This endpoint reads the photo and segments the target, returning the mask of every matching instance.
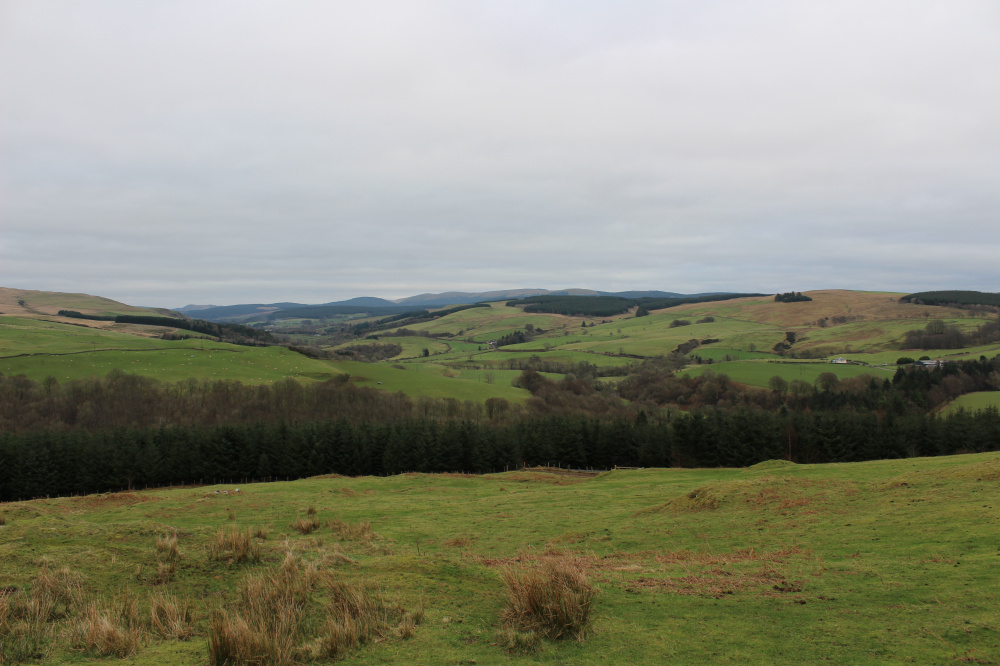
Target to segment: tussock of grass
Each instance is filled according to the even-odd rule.
[[[171,534],[156,538],[156,548],[159,555],[163,557],[168,561],[174,561],[179,560],[181,556],[176,535]]]
[[[172,580],[176,570],[175,562],[171,561],[169,562],[159,562],[157,565],[157,571],[155,581],[154,581],[156,585],[164,585],[168,583]]]
[[[302,534],[310,534],[319,527],[319,522],[308,518],[300,518],[291,524],[291,528]]]
[[[568,637],[583,638],[590,616],[597,591],[589,582],[584,571],[571,560],[564,558],[553,558],[545,561],[539,566],[519,568],[509,565],[502,566],[499,573],[507,592],[507,603],[501,617],[503,628],[517,632],[534,632],[541,636],[552,639]]]
[[[337,519],[327,520],[327,525],[332,531],[343,539],[357,541],[370,542],[379,536],[372,529],[370,521],[366,520],[362,520],[354,524]]]
[[[260,548],[250,530],[243,531],[235,527],[220,530],[209,544],[208,551],[209,560],[226,561],[235,563],[248,562],[259,562],[261,557]]]
[[[279,664],[291,663],[295,656],[305,617],[305,610],[312,584],[304,577],[296,559],[290,553],[279,571],[268,574],[250,574],[239,587],[240,601],[233,610],[218,609],[213,616],[209,636],[209,658],[212,665]]]
[[[520,655],[534,654],[541,646],[541,637],[536,631],[522,631],[510,628],[501,628],[496,635],[496,642],[501,647],[509,654]]]
[[[128,657],[137,653],[147,637],[147,632],[141,621],[138,601],[128,595],[109,603],[94,602],[88,603],[73,624],[72,629],[74,646],[96,656]]]
[[[416,619],[397,603],[389,601],[376,586],[354,584],[331,578],[326,581],[326,591],[331,598],[319,638],[312,645],[311,654],[317,657],[333,658],[356,646],[367,642],[376,637],[385,637],[394,625],[400,637],[407,638],[413,636]]]
[[[171,640],[188,640],[193,634],[191,603],[189,599],[180,599],[172,595],[164,593],[150,595],[150,626],[153,632],[161,638]]]
[[[82,587],[79,577],[67,568],[54,571],[49,568],[50,561],[46,558],[40,561],[39,568],[29,592],[19,588],[5,587],[0,593],[0,664],[11,663],[40,658],[45,652],[54,635],[54,630],[50,623],[65,617],[72,609],[80,606],[83,600]]]

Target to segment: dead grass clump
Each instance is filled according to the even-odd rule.
[[[337,519],[327,520],[327,525],[331,530],[342,538],[348,540],[368,542],[378,538],[378,534],[373,531],[369,520],[362,520],[355,524],[350,523]]]
[[[209,543],[209,551],[208,556],[210,560],[227,561],[234,563],[249,562],[259,562],[261,557],[260,548],[249,530],[243,531],[234,526],[228,529],[222,529],[216,535],[214,540]]]
[[[171,640],[188,640],[194,632],[190,600],[181,599],[166,593],[150,595],[150,625],[153,632],[161,638]]]
[[[279,570],[269,574],[253,574],[244,579],[239,588],[240,600],[232,610],[219,609],[213,615],[209,637],[210,664],[224,666],[247,664],[280,664],[293,663],[302,635],[306,609],[311,591],[315,586],[318,576],[303,570],[299,559],[290,553]]]
[[[6,525],[7,519],[5,514],[4,513],[0,513],[0,526]]]
[[[80,578],[66,567],[55,571],[49,568],[50,560],[40,560],[39,569],[29,591],[11,586],[0,587],[0,663],[13,663],[42,658],[54,633],[51,622],[66,617],[71,609],[81,605],[83,597]]]
[[[166,534],[161,537],[158,536],[155,543],[158,554],[167,560],[172,562],[180,559],[181,555],[178,545],[177,535],[173,534],[167,535]]]
[[[541,646],[541,637],[536,631],[524,631],[508,628],[501,628],[496,635],[496,642],[501,647],[509,654],[516,655],[528,655],[537,652]]]
[[[337,564],[355,563],[355,560],[345,553],[340,546],[341,545],[335,543],[333,546],[324,552],[322,558],[322,564],[325,566],[329,566]]]
[[[389,601],[377,587],[364,584],[353,584],[330,577],[325,586],[331,599],[319,638],[312,645],[311,654],[316,657],[333,658],[358,645],[366,643],[376,637],[385,638],[393,626],[401,637],[412,637],[417,620],[412,614],[406,613],[398,603]]]
[[[551,639],[558,639],[570,636],[582,640],[590,616],[597,591],[589,582],[585,573],[575,562],[562,558],[554,558],[543,561],[542,565],[519,569],[509,565],[502,566],[499,572],[507,593],[507,604],[501,618],[503,628],[517,632],[532,632]]]
[[[154,584],[159,585],[164,585],[170,582],[175,574],[176,568],[175,562],[171,561],[169,562],[159,562],[157,565],[157,572]]]
[[[74,645],[95,656],[112,656],[122,658],[136,654],[146,639],[147,633],[141,621],[138,601],[127,595],[110,603],[93,602],[86,605],[72,627]]]
[[[47,566],[43,565],[37,573],[32,586],[32,598],[41,605],[52,605],[53,611],[52,618],[60,607],[65,610],[72,607],[81,605],[83,598],[82,582],[79,576],[71,571],[66,567],[53,571]]]
[[[0,664],[18,662],[42,658],[52,634],[47,622],[52,610],[53,604],[49,603],[40,604],[21,589],[0,595]]]
[[[291,527],[302,534],[311,534],[316,528],[316,526],[311,519],[304,518],[300,518],[290,525]]]
[[[236,515],[232,508],[226,508],[227,520],[231,521],[235,521],[236,517]]]
[[[257,526],[250,529],[251,534],[254,538],[262,540],[266,540],[268,536],[268,531],[265,527]]]

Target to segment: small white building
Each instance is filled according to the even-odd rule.
[[[842,357],[838,357],[830,361],[830,363],[837,364],[847,364],[848,362],[846,358]]]

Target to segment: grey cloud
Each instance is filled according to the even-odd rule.
[[[1000,11],[993,2],[629,3],[441,2],[67,2],[7,0],[0,12],[0,148],[3,284],[82,291],[156,305],[267,300],[323,301],[364,294],[392,297],[427,291],[525,286],[555,287],[780,290],[838,286],[876,289],[997,288],[992,257],[1000,247],[995,215],[1000,199],[1000,78]]]

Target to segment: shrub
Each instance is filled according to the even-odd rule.
[[[559,639],[570,635],[581,640],[588,623],[596,594],[596,590],[589,582],[584,572],[574,562],[563,559],[551,559],[538,566],[523,570],[508,566],[500,568],[500,576],[506,588],[507,600],[501,619],[504,628],[518,632],[532,632],[551,639]]]
[[[899,357],[896,361],[897,366],[898,365],[912,364],[915,362],[913,358],[909,357]]]
[[[674,328],[682,326],[687,326],[692,324],[689,320],[679,319],[675,319],[669,324],[669,328]]]

